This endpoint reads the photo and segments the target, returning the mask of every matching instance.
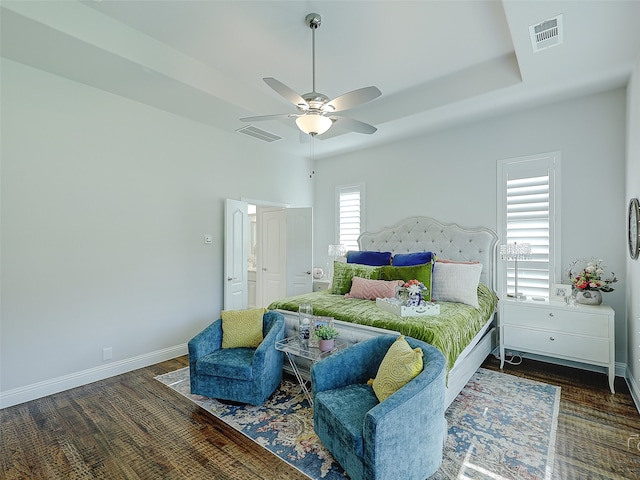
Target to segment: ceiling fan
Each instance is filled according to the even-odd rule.
[[[375,86],[366,87],[349,92],[332,99],[322,93],[316,92],[315,75],[315,31],[321,24],[321,16],[316,13],[309,13],[305,19],[306,23],[312,31],[312,92],[300,95],[286,85],[272,77],[263,78],[265,83],[297,108],[299,113],[266,115],[241,118],[240,120],[247,122],[270,120],[282,118],[296,118],[296,123],[299,129],[306,134],[313,136],[324,134],[335,123],[344,130],[366,134],[373,134],[378,128],[355,119],[343,116],[339,112],[350,109],[381,96],[381,91]]]

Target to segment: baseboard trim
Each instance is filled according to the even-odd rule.
[[[8,407],[47,396],[117,375],[148,366],[183,355],[188,354],[187,343],[110,363],[106,365],[85,370],[10,390],[0,393],[0,409]]]
[[[636,381],[633,376],[630,370],[627,365],[625,379],[630,391],[633,400],[637,410],[640,414],[640,385]]]

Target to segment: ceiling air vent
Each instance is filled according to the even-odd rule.
[[[276,135],[266,131],[258,128],[252,125],[249,125],[241,128],[235,131],[241,133],[242,133],[253,137],[269,143],[276,141],[281,139],[282,137]]]
[[[531,41],[534,53],[563,43],[562,15],[559,15],[553,18],[548,19],[538,24],[529,27]]]

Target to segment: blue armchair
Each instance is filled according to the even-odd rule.
[[[314,429],[320,439],[353,480],[387,480],[393,478],[424,480],[437,471],[442,461],[443,447],[447,432],[445,416],[445,358],[438,349],[421,341],[405,337],[411,348],[420,347],[423,352],[424,369],[420,374],[380,403],[367,380],[375,377],[379,366],[392,343],[397,339],[397,335],[384,335],[364,341],[337,353],[313,365],[311,371],[314,406]]]
[[[222,320],[218,319],[188,342],[191,393],[214,398],[256,405],[261,405],[275,390],[280,385],[282,378],[283,352],[276,350],[275,343],[284,338],[285,326],[284,316],[277,312],[269,311],[263,315],[263,342],[256,348],[222,348]]]

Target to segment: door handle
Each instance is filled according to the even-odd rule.
[[[311,275],[312,272],[311,271],[307,271],[306,273],[307,275]]]
[[[228,277],[227,280],[228,281],[238,280],[237,279],[237,277],[233,277],[232,279],[232,277]]]
[[[263,266],[262,271],[266,271],[268,270],[264,267]]]

